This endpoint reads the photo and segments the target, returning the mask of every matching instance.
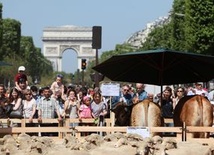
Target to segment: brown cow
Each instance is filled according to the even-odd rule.
[[[115,112],[115,116],[116,120],[115,124],[117,125],[124,126],[129,126],[127,125],[133,126],[137,126],[154,127],[163,126],[163,119],[161,116],[161,111],[160,107],[156,104],[152,102],[147,99],[144,100],[132,106],[127,106],[121,103],[118,103],[114,109],[111,111]],[[156,133],[152,133],[151,136],[156,135],[158,134]]]
[[[213,111],[212,106],[208,99],[200,95],[195,95],[191,96],[186,96],[180,99],[180,100],[176,106],[174,112],[174,116],[173,118],[174,122],[174,126],[183,126],[183,122],[185,122],[186,126],[212,126],[213,124]],[[206,137],[207,138],[209,137],[209,133],[193,133],[192,136],[194,138],[202,138]]]
[[[129,106],[121,102],[117,102],[119,103],[116,103],[113,109],[110,110],[113,111],[115,114],[115,120],[116,118],[115,125],[118,126],[130,126],[130,120],[132,108],[132,106]]]

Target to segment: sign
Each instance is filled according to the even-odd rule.
[[[102,94],[102,96],[119,96],[120,88],[120,84],[116,83],[102,83],[100,87]]]
[[[127,133],[136,134],[137,134],[143,137],[144,138],[150,137],[150,133],[149,128],[145,127],[127,127]]]

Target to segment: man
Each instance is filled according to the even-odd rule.
[[[143,100],[148,98],[147,92],[143,89],[145,89],[145,85],[142,83],[136,83],[136,92],[133,97],[133,100],[132,100],[134,104],[138,103],[139,102],[143,101]]]
[[[51,91],[49,87],[45,87],[44,89],[43,87],[43,92],[44,98],[41,98],[38,102],[38,121],[41,122],[42,120],[42,118],[54,118],[55,112],[56,112],[59,122],[60,121],[63,119],[60,116],[60,114],[58,110],[59,108],[58,101],[57,103],[56,99],[51,97]]]
[[[203,82],[198,82],[196,83],[195,84],[195,88],[192,88],[190,87],[187,93],[187,95],[201,95],[207,97],[208,97],[208,93],[203,87]]]
[[[152,102],[154,102],[154,94],[152,93],[148,93],[147,99],[151,101]]]
[[[43,90],[43,97],[38,102],[37,106],[38,114],[38,122],[41,123],[43,118],[55,119],[55,114],[56,113],[59,122],[63,120],[62,119],[59,112],[59,107],[58,103],[55,98],[52,98],[51,95],[51,91],[49,87],[44,87]],[[45,123],[47,124],[41,124],[41,126],[49,126],[47,127],[53,126],[55,127],[59,125],[54,123],[53,124],[49,123]],[[51,136],[56,135],[57,137],[57,133],[49,134],[43,133],[42,136]]]
[[[121,92],[120,92],[119,96],[114,96],[112,99],[112,107],[113,107],[119,102],[121,102],[129,106],[132,105],[132,95],[129,93],[130,89],[129,85],[124,85],[122,88]]]
[[[18,69],[18,72],[15,76],[15,84],[16,88],[20,91],[22,91],[22,88],[20,88],[19,83],[20,80],[23,79],[21,80],[26,82],[26,86],[28,86],[28,82],[27,77],[25,73],[25,67],[24,66],[20,66]]]

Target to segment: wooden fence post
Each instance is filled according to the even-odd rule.
[[[185,122],[183,122],[182,131],[182,141],[186,141],[187,139],[186,138],[186,133],[187,135],[186,131],[187,133],[186,126]]]

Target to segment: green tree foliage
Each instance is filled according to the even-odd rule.
[[[12,19],[11,19],[7,18],[9,19],[3,19],[3,35],[2,42],[1,55],[3,56],[7,56],[11,58],[13,57],[15,61],[16,55],[20,54],[19,53],[20,46],[21,32],[21,23],[19,21]]]
[[[173,6],[170,17],[170,22],[164,25],[156,27],[157,28],[153,29],[146,40],[146,42],[142,44],[141,50],[149,49],[162,48],[171,49],[175,50],[199,53],[203,54],[214,55],[213,51],[214,49],[214,9],[214,0],[174,0]]]
[[[185,36],[184,32],[185,26],[185,0],[174,0],[173,7],[173,11],[171,13],[171,22],[168,24],[172,26],[171,29],[170,33],[172,33],[172,38],[171,40],[172,46],[169,48],[180,51],[185,51]]]
[[[185,34],[186,46],[185,46],[188,51],[193,51],[199,53],[205,54],[214,55],[214,51],[213,53],[214,47],[214,1],[212,0],[187,0],[185,4]]]
[[[0,60],[2,60],[12,64],[12,66],[8,67],[4,67],[0,68],[0,74],[1,78],[0,80],[5,82],[11,81],[11,86],[13,86],[13,79],[15,75],[17,72],[17,70],[20,65],[24,65],[26,68],[26,74],[28,75],[29,79],[33,80],[28,82],[41,81],[41,76],[49,76],[53,74],[53,70],[51,62],[45,58],[41,52],[41,49],[34,46],[33,39],[31,36],[21,36],[21,23],[18,21],[14,19],[6,18],[8,19],[2,19],[2,5],[0,2],[0,56],[1,54]]]
[[[2,43],[3,31],[3,27],[2,14],[2,10],[3,6],[0,2],[0,56],[2,52],[1,51]],[[0,57],[0,60],[4,59],[2,58],[4,57]]]
[[[172,43],[172,28],[170,24],[166,24],[166,25],[159,26],[153,30],[151,32],[146,40],[147,41],[143,43],[141,48],[139,49],[142,50],[147,50],[151,49],[166,48],[164,49],[171,48],[173,46]]]
[[[126,43],[123,44],[117,44],[115,48],[115,50],[112,50],[104,52],[101,56],[100,62],[104,62],[102,61],[106,60],[112,56],[115,55],[126,53],[132,52],[137,49],[130,44]]]

